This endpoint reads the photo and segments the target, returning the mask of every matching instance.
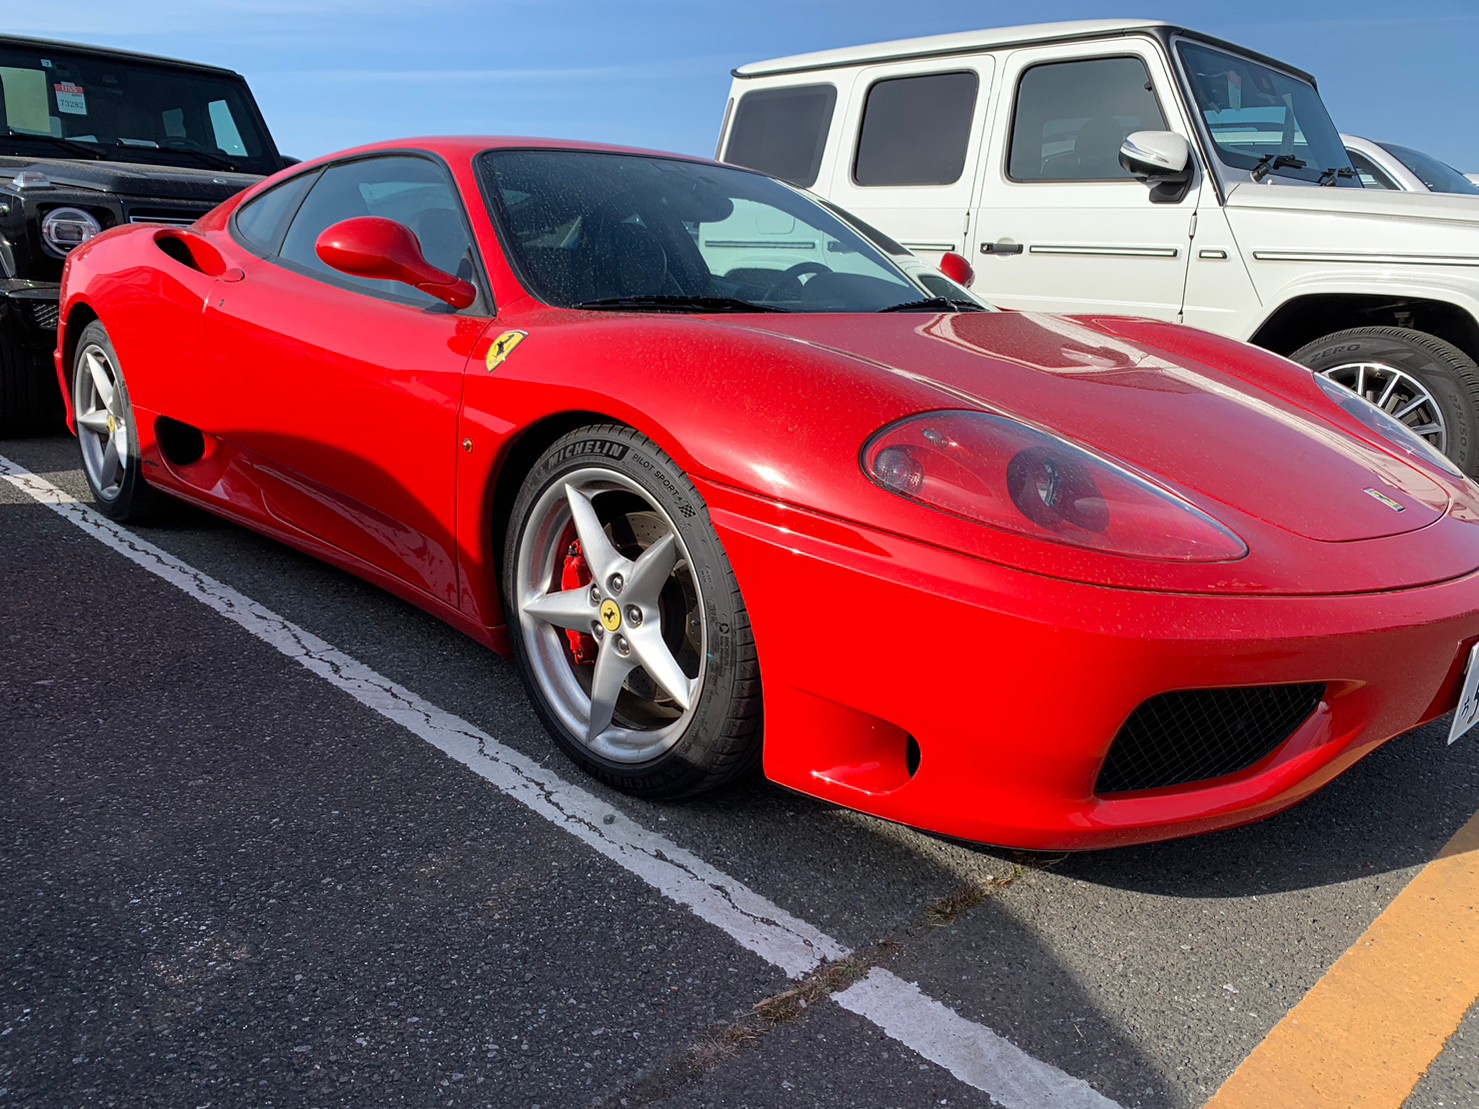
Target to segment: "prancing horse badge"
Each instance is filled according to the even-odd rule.
[[[527,332],[520,330],[510,330],[501,334],[494,339],[486,355],[486,367],[489,372],[493,372],[515,349],[527,336]]]

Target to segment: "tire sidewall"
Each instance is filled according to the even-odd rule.
[[[737,609],[732,574],[701,497],[677,466],[648,441],[627,429],[611,426],[582,429],[562,437],[543,454],[525,479],[513,506],[503,551],[503,593],[512,647],[537,711],[567,755],[597,777],[619,787],[650,792],[681,791],[682,781],[706,773],[706,748],[728,727],[744,676],[735,632],[746,617]],[[698,705],[683,732],[670,747],[642,763],[617,763],[591,751],[578,736],[572,736],[550,707],[538,683],[530,679],[533,662],[526,651],[516,603],[519,548],[531,523],[530,512],[549,488],[574,471],[605,467],[636,483],[667,514],[688,553],[691,569],[702,597],[706,652]]]
[[[117,492],[110,497],[98,488],[86,463],[81,467],[97,508],[108,517],[119,520],[128,519],[137,509],[144,482],[142,477],[137,423],[122,368],[110,338],[101,323],[94,321],[86,326],[79,336],[73,361],[72,383],[74,418],[76,414],[77,399],[82,393],[84,368],[83,355],[89,347],[96,346],[106,354],[113,368],[131,448]],[[79,427],[79,438],[83,433]]]

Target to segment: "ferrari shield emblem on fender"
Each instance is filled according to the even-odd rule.
[[[493,372],[514,350],[528,336],[527,332],[520,330],[510,330],[501,334],[494,339],[486,355],[486,367],[489,372]]]
[[[1363,491],[1368,495],[1384,504],[1396,512],[1404,512],[1406,507],[1388,496],[1373,488],[1365,488]]]

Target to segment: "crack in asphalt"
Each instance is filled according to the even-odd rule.
[[[487,778],[509,796],[579,838],[674,901],[727,932],[743,946],[795,979],[828,960],[848,954],[843,946],[659,835],[622,815],[613,814],[611,805],[558,777],[531,758],[506,747],[469,722],[440,709],[257,602],[128,531],[49,482],[0,456],[0,476],[98,541],[181,590],[351,696]]]
[[[871,944],[823,963],[785,990],[756,1001],[748,1015],[712,1028],[686,1050],[668,1057],[636,1080],[596,1101],[598,1109],[638,1109],[678,1094],[736,1056],[759,1049],[767,1037],[781,1028],[805,1020],[820,1002],[860,982],[873,969],[888,967],[907,950],[909,942],[926,933],[954,927],[980,905],[1011,887],[1029,868],[1020,863],[1007,875],[967,883],[923,909],[920,915]]]

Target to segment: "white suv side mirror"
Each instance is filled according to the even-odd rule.
[[[1124,141],[1119,151],[1119,161],[1123,168],[1137,179],[1153,184],[1181,183],[1190,180],[1190,145],[1182,135],[1168,131],[1139,131],[1131,133]]]

